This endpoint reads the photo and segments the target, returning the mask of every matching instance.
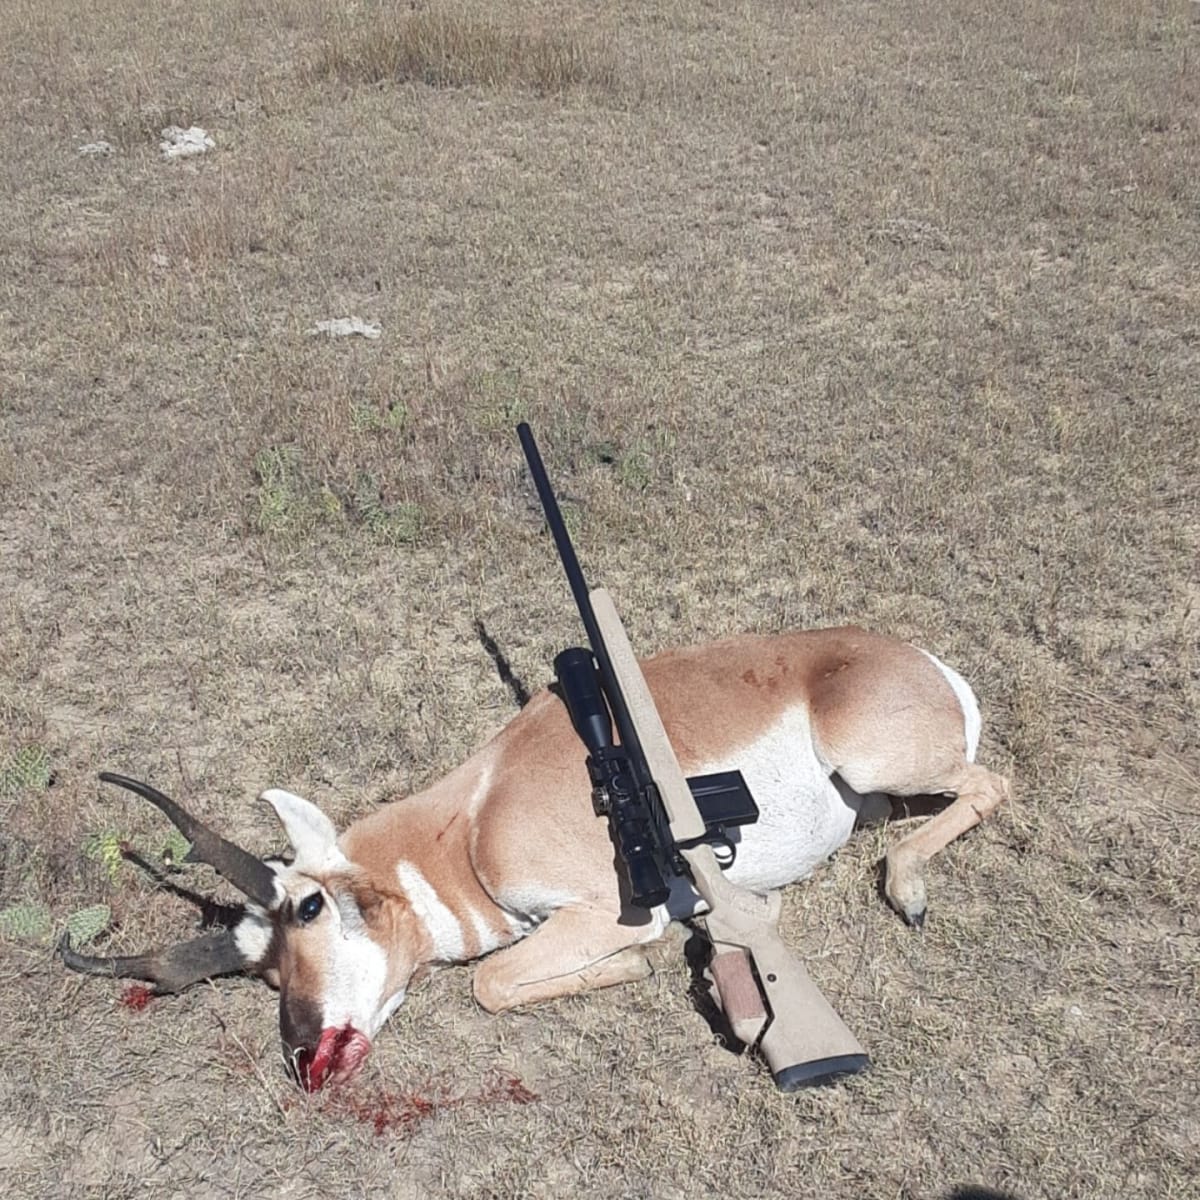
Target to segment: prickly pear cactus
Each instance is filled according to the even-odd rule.
[[[52,930],[52,918],[48,906],[35,903],[20,903],[0,910],[0,938],[8,940],[40,942],[47,940]]]
[[[44,943],[50,940],[55,924],[50,910],[46,905],[34,902],[22,902],[0,910],[0,939],[25,942]],[[75,911],[67,916],[63,926],[74,947],[84,946],[107,928],[111,920],[111,909],[106,905],[94,905]]]
[[[72,946],[78,948],[86,945],[106,929],[111,921],[111,910],[108,905],[98,904],[75,911],[68,916],[65,923],[66,931],[70,938]]]
[[[170,829],[166,835],[161,852],[161,858],[165,864],[172,865],[181,863],[191,848],[189,841],[177,829]]]
[[[119,876],[123,861],[122,849],[123,839],[120,834],[110,830],[92,834],[85,841],[83,847],[84,853],[90,858],[103,864],[110,881],[115,883]]]
[[[49,755],[45,748],[32,743],[0,761],[0,796],[13,796],[25,791],[42,791],[49,786],[52,776]]]
[[[94,937],[98,937],[108,928],[108,924],[113,918],[113,910],[106,904],[94,904],[84,908],[77,908],[66,921],[67,934],[71,937],[71,946],[86,946]]]

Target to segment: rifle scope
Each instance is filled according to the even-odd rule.
[[[607,816],[629,879],[632,905],[647,909],[666,903],[670,892],[660,867],[651,813],[632,777],[629,756],[613,743],[611,715],[601,686],[593,654],[587,649],[571,648],[554,657],[554,669],[573,726],[588,750],[588,765],[597,815]]]

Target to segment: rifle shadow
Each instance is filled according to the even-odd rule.
[[[985,1186],[970,1184],[955,1186],[946,1196],[946,1200],[1019,1200],[1013,1193],[996,1190]]]
[[[160,890],[167,892],[193,906],[200,913],[200,929],[231,928],[240,920],[245,911],[243,905],[229,905],[211,899],[176,882],[171,878],[180,868],[165,867],[148,859],[131,847],[125,846],[121,851],[122,858],[137,867],[152,879]]]
[[[746,1053],[747,1046],[737,1038],[724,1014],[711,995],[709,982],[704,973],[711,955],[711,944],[700,933],[689,929],[689,936],[683,947],[684,955],[691,977],[688,989],[688,996],[697,1012],[703,1017],[712,1032],[726,1050],[739,1057]]]

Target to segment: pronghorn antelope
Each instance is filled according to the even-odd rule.
[[[231,928],[147,956],[99,958],[63,951],[71,968],[146,980],[171,993],[209,977],[242,972],[259,975],[280,992],[280,1026],[285,1053],[301,1083],[310,1089],[354,1075],[384,1022],[433,968],[477,959],[474,996],[491,1012],[642,978],[650,969],[643,950],[674,920],[696,915],[698,898],[684,879],[675,879],[668,903],[649,914],[625,906],[606,823],[593,815],[582,747],[556,694],[544,690],[471,759],[424,792],[386,805],[352,824],[341,836],[317,806],[284,790],[264,791],[294,849],[293,861],[262,860],[222,839],[151,787],[117,776],[105,776],[156,804],[193,843],[192,858],[208,862],[248,897],[244,912]],[[760,808],[759,822],[730,832],[738,850],[729,877],[760,893],[802,878],[845,843],[868,797],[953,794],[953,804],[887,851],[885,892],[891,904],[914,926],[923,923],[926,905],[924,867],[935,853],[988,815],[1008,795],[1008,781],[973,762],[980,735],[980,711],[970,688],[957,673],[920,649],[855,627],[746,637],[661,654],[643,663],[646,677],[685,773],[741,770]]]

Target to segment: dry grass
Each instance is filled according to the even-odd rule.
[[[411,13],[361,5],[105,2],[88,20],[56,0],[10,5],[0,55],[0,548],[0,768],[50,759],[52,787],[30,778],[0,795],[0,908],[46,906],[56,923],[93,902],[111,906],[118,952],[187,933],[189,909],[101,851],[117,837],[160,857],[163,823],[94,781],[103,766],[151,776],[264,852],[279,836],[249,797],[270,784],[309,793],[341,821],[447,770],[512,710],[472,630],[478,616],[532,684],[577,631],[525,481],[511,426],[531,419],[554,469],[588,569],[617,593],[639,646],[850,619],[917,639],[963,669],[985,702],[985,759],[1014,776],[1018,801],[936,863],[925,936],[902,929],[876,895],[877,863],[894,831],[866,831],[817,878],[787,894],[787,933],[874,1055],[872,1074],[822,1094],[778,1097],[755,1062],[712,1045],[675,951],[647,983],[496,1020],[474,1008],[467,970],[440,975],[396,1014],[352,1095],[301,1099],[282,1074],[271,996],[247,981],[129,1008],[116,986],[65,975],[44,944],[7,933],[0,970],[0,1166],[12,1194],[595,1196],[882,1196],[940,1200],[979,1184],[1022,1200],[1193,1195],[1200,1105],[1200,851],[1197,628],[1200,117],[1196,6],[1183,0],[719,7],[683,0],[650,9],[542,2],[509,21],[461,1]],[[157,132],[170,123],[205,125],[219,145],[208,159],[163,164]],[[354,314],[382,325],[378,343],[307,337],[317,319]],[[512,1076],[538,1099],[501,1103],[496,1081]],[[75,147],[101,136],[117,154],[84,161]]]
[[[415,83],[437,88],[496,87],[511,85],[529,88],[541,95],[557,94],[586,85],[596,90],[611,90],[615,84],[615,69],[610,48],[574,33],[540,28],[505,28],[493,18],[467,12],[440,9],[405,12],[390,8],[378,11],[368,23],[358,14],[334,22],[312,67],[313,79],[334,79],[355,84]]]

